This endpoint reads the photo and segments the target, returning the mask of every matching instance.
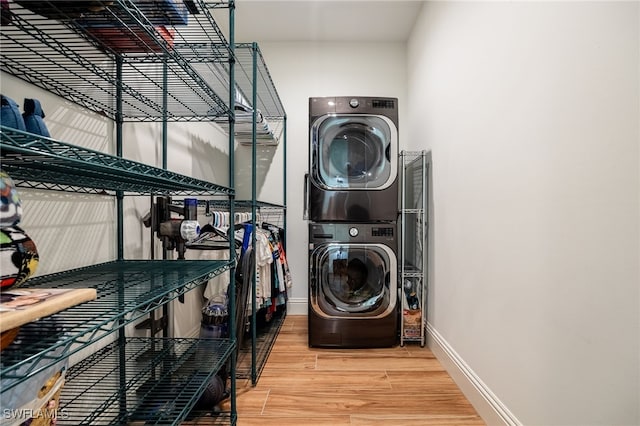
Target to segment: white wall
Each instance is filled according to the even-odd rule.
[[[638,2],[430,2],[425,5],[408,46],[408,138],[411,148],[432,150],[432,169],[429,321],[434,330],[509,411],[504,421],[534,425],[640,425],[639,206],[639,144],[640,14]]]
[[[261,43],[260,47],[288,115],[287,176],[287,254],[294,283],[290,296],[289,313],[306,314],[308,290],[308,235],[307,222],[303,220],[303,176],[308,170],[308,97],[325,96],[385,96],[398,98],[400,111],[399,126],[402,139],[406,96],[405,47],[403,43],[322,43],[292,42],[288,43]],[[258,197],[270,200],[279,198],[282,188],[274,185],[265,185]],[[267,176],[281,173],[278,167],[272,166]]]
[[[171,171],[218,184],[224,186],[228,186],[228,151],[228,137],[213,124],[201,122],[178,123],[172,122],[167,125],[167,169]],[[127,122],[123,128],[123,156],[129,159],[162,168],[162,123],[131,123]],[[142,225],[141,218],[150,210],[149,197],[125,197],[125,258],[149,258],[151,241],[150,230]],[[161,243],[156,237],[154,243],[156,249],[160,251]],[[204,226],[206,218],[199,215],[198,219]]]

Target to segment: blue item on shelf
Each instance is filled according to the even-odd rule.
[[[74,21],[74,25],[80,28],[98,42],[107,48],[119,53],[147,53],[154,52],[158,53],[173,47],[175,32],[173,26],[188,25],[188,9],[181,0],[133,0],[129,6],[132,10],[137,9],[144,18],[154,26],[153,30],[130,17],[129,13],[118,9],[126,6],[115,4],[110,8],[117,18],[104,14],[88,14]]]
[[[21,220],[23,211],[20,197],[13,180],[10,176],[0,169],[0,228],[12,227],[18,225]]]
[[[217,325],[201,324],[199,336],[200,339],[219,338],[227,337],[227,328],[226,324],[221,325]]]
[[[188,8],[182,0],[135,0],[133,2],[149,21],[151,23],[155,25],[188,25]]]
[[[0,101],[1,105],[0,110],[0,124],[4,126],[24,131],[26,130],[24,119],[20,113],[18,105],[14,100],[3,95],[0,95]]]
[[[38,99],[30,99],[24,98],[24,114],[23,112],[24,123],[27,131],[45,137],[50,137],[50,134],[44,121],[45,114]]]
[[[180,0],[133,0],[131,6],[134,11],[136,8],[147,21],[155,26],[179,26],[188,24],[188,10],[185,4]],[[137,21],[129,17],[129,13],[119,12],[117,9],[124,6],[115,3],[111,8],[112,12],[119,18],[115,19],[107,14],[87,14],[82,16],[82,19],[78,19],[73,23],[85,29],[90,28],[121,28],[128,27],[130,31],[135,27],[142,33],[145,31],[142,25]]]

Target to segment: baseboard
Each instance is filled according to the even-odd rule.
[[[521,426],[522,424],[477,375],[443,337],[428,322],[427,327],[427,344],[436,357],[441,363],[471,403],[487,425],[496,425]]]
[[[294,315],[308,315],[308,298],[289,298],[287,305],[287,314]]]

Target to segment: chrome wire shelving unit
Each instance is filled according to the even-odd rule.
[[[184,3],[141,0],[94,1],[92,10],[76,13],[81,2],[10,2],[9,22],[0,33],[0,70],[115,122],[115,155],[94,151],[60,141],[2,127],[0,150],[3,169],[11,175],[18,187],[115,196],[117,214],[117,260],[30,279],[24,287],[61,288],[96,287],[97,299],[51,316],[64,326],[64,333],[38,342],[27,358],[7,347],[1,355],[2,394],[34,377],[39,371],[112,335],[115,341],[69,369],[61,398],[61,407],[69,418],[57,420],[69,424],[122,424],[140,420],[145,423],[178,424],[186,419],[209,381],[226,364],[230,364],[230,411],[218,414],[214,424],[235,424],[237,417],[235,402],[236,339],[193,340],[165,338],[127,338],[125,326],[222,272],[235,269],[234,250],[230,242],[230,259],[222,261],[124,260],[123,245],[123,198],[128,195],[225,196],[232,210],[235,196],[233,174],[234,157],[235,47],[233,30],[226,39],[213,18],[214,9],[228,9],[230,29],[235,19],[234,1],[191,0],[187,24],[173,10]],[[228,188],[166,170],[167,121],[210,121],[223,116],[229,122],[230,180]],[[123,122],[162,122],[163,165],[159,168],[123,159]],[[232,278],[229,291],[236,291]]]
[[[426,345],[427,299],[427,231],[427,171],[426,151],[401,151],[400,155],[401,175],[401,233],[400,276],[402,312],[400,335],[400,342],[402,346],[407,342],[419,342],[422,347]]]

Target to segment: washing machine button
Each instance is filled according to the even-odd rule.
[[[358,236],[359,232],[358,228],[352,227],[349,229],[349,234],[351,237],[355,237]]]
[[[359,102],[358,99],[352,98],[349,103],[352,108],[357,108],[359,106]]]

